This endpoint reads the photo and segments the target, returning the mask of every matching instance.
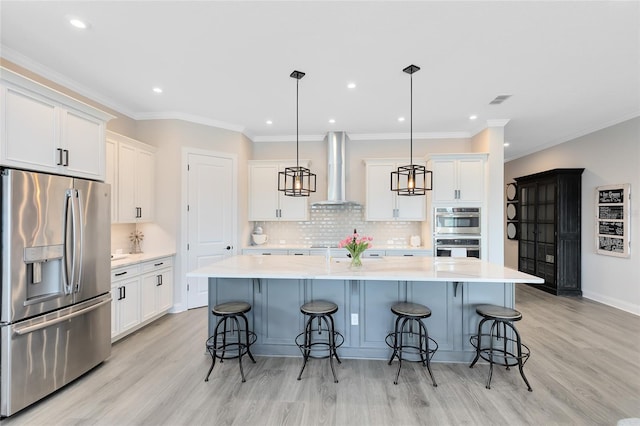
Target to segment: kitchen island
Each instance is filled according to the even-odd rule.
[[[335,315],[336,329],[344,335],[344,343],[339,350],[339,356],[346,358],[388,359],[391,353],[385,342],[385,337],[393,328],[394,317],[389,308],[398,300],[424,304],[432,310],[432,316],[425,321],[431,337],[440,345],[433,361],[470,362],[475,352],[468,339],[476,330],[479,318],[475,312],[475,305],[486,303],[514,307],[514,285],[521,283],[543,283],[542,279],[507,268],[472,258],[390,257],[363,259],[363,267],[351,268],[349,259],[327,259],[323,256],[267,256],[243,255],[231,257],[188,273],[192,277],[205,277],[209,279],[209,312],[214,305],[234,300],[246,301],[253,306],[248,315],[250,327],[258,336],[251,352],[257,355],[284,356],[299,356],[300,352],[293,339],[303,330],[304,319],[298,308],[307,301],[323,299],[336,303],[340,309]],[[209,335],[213,334],[216,317],[209,313]]]

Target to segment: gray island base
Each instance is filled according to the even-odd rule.
[[[470,258],[388,257],[366,260],[362,267],[352,268],[348,259],[328,260],[321,256],[270,256],[246,255],[231,257],[191,272],[187,276],[209,278],[209,335],[213,334],[216,318],[211,313],[211,308],[217,304],[236,300],[249,302],[253,308],[248,314],[250,328],[257,334],[257,340],[251,349],[254,355],[283,356],[301,356],[294,339],[304,328],[304,319],[299,307],[310,300],[330,300],[340,307],[335,315],[336,329],[342,333],[345,340],[339,351],[340,358],[387,359],[391,356],[391,350],[385,342],[386,335],[393,330],[395,316],[389,311],[392,304],[402,301],[424,304],[432,310],[432,315],[424,321],[430,336],[440,345],[433,359],[437,362],[470,362],[476,352],[469,342],[470,336],[475,333],[480,319],[474,310],[477,304],[494,304],[514,308],[514,285],[520,283],[542,283],[540,278],[497,265]]]

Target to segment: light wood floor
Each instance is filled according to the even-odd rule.
[[[91,373],[33,406],[2,422],[5,426],[14,425],[304,425],[329,424],[354,425],[551,425],[615,425],[620,418],[640,417],[640,317],[580,298],[559,298],[525,286],[517,286],[516,301],[525,318],[517,325],[533,354],[524,368],[534,392],[528,392],[516,369],[495,371],[491,390],[484,388],[488,366],[482,364],[470,370],[466,364],[433,364],[433,372],[440,386],[433,388],[423,368],[415,363],[405,363],[399,385],[392,385],[395,368],[383,361],[346,360],[337,368],[340,384],[333,384],[327,360],[311,360],[301,381],[296,381],[301,359],[257,357],[257,364],[245,363],[246,383],[241,384],[236,361],[217,365],[208,384],[203,381],[211,360],[204,353],[207,313],[205,308],[167,316],[113,346],[112,356]]]

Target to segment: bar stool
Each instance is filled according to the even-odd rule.
[[[242,382],[246,382],[242,365],[242,358],[246,353],[254,363],[256,362],[251,353],[250,347],[256,340],[255,332],[249,331],[248,322],[245,314],[251,310],[251,304],[244,302],[234,301],[215,305],[212,310],[213,315],[220,317],[216,325],[214,333],[206,342],[206,346],[212,358],[212,362],[204,382],[207,382],[218,358],[222,362],[226,359],[238,359]],[[242,329],[238,318],[242,319],[244,323],[244,329]]]
[[[521,375],[530,393],[532,389],[523,371],[523,367],[530,355],[530,349],[522,343],[519,333],[513,323],[522,319],[522,314],[517,310],[501,306],[484,304],[476,307],[476,311],[482,318],[478,325],[478,334],[470,337],[470,342],[476,349],[476,355],[469,367],[472,368],[481,357],[489,363],[489,373],[486,388],[490,390],[493,368],[493,364],[504,365],[506,369],[517,364]],[[491,323],[489,334],[483,334],[481,328],[487,320]],[[502,347],[495,347],[493,342],[498,343],[502,340]],[[511,330],[513,337],[507,336],[507,329]],[[512,352],[515,343],[516,353]]]
[[[393,332],[388,334],[385,340],[387,345],[393,349],[392,355],[387,365],[392,365],[393,360],[397,357],[399,362],[394,384],[397,384],[403,360],[408,361],[420,361],[426,366],[432,381],[434,387],[438,387],[432,372],[430,362],[438,347],[437,342],[429,337],[427,329],[422,320],[431,316],[431,310],[422,304],[402,302],[392,305],[391,310],[397,317],[395,321],[395,328]],[[408,359],[402,355],[410,354],[419,356],[419,359]],[[417,341],[413,330],[414,324],[418,326]],[[409,326],[409,330],[405,330],[407,323]]]
[[[336,349],[342,345],[344,341],[343,335],[335,330],[334,320],[332,315],[338,311],[338,306],[332,302],[319,300],[308,302],[301,306],[300,311],[309,318],[307,319],[304,332],[300,333],[295,339],[295,343],[301,350],[304,360],[297,380],[300,380],[309,358],[329,358],[331,370],[334,378],[334,383],[339,383],[334,369],[333,358],[339,363],[341,362],[337,354]],[[313,325],[315,319],[317,325],[315,329]],[[325,328],[321,327],[324,320]],[[328,355],[324,352],[328,351]]]

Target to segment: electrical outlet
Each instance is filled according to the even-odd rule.
[[[358,314],[356,313],[352,313],[351,316],[351,325],[358,325]]]

